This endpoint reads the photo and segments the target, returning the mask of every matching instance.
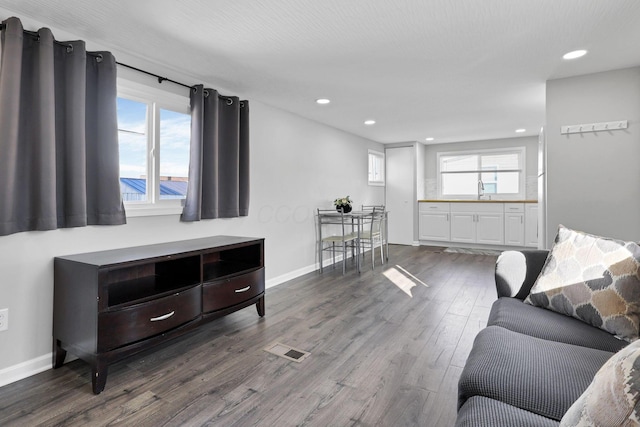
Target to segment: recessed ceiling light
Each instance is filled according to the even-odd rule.
[[[376,123],[376,121],[374,120],[368,119],[370,120],[365,120],[364,123],[366,125],[372,125]]]
[[[428,137],[424,139],[427,141],[434,141],[435,138],[432,137]]]
[[[526,132],[526,129],[522,128],[518,129],[516,129],[515,132],[518,133],[522,133]]]
[[[587,50],[576,50],[567,53],[563,55],[563,59],[567,60],[579,58],[587,54]]]
[[[316,99],[316,103],[324,105],[325,104],[329,104],[331,101],[329,99],[325,98],[318,98],[320,99]]]

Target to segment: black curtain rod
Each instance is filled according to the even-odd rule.
[[[156,78],[160,84],[165,81],[170,82],[175,84],[186,88],[191,89],[195,87],[195,85],[188,85],[159,75],[136,67],[116,61],[116,64],[123,67],[128,68],[133,70]],[[32,36],[38,37],[38,33],[33,31],[23,30],[23,32]],[[224,99],[231,100],[232,97],[219,94],[218,93],[218,97]],[[0,22],[0,32],[6,28],[6,24]],[[62,45],[68,45],[68,44],[54,39],[54,43]],[[91,52],[87,52],[88,54],[97,56]]]
[[[182,86],[189,89],[193,88],[193,86],[188,85],[156,74],[145,70],[119,62],[116,62],[117,65],[125,67],[157,78],[158,83],[162,83],[166,81]]]
[[[156,74],[139,68],[122,63],[116,61],[116,64],[136,71],[156,78],[160,84],[166,81],[182,86],[189,89],[194,89],[195,85],[191,86]],[[233,101],[233,96],[226,96],[218,93],[218,98],[227,100],[228,105],[231,105]],[[240,104],[241,108],[244,104],[244,101],[241,101]],[[207,95],[205,92],[205,96]]]
[[[159,83],[166,81],[182,86],[189,89],[194,87],[183,83],[146,71],[139,68],[135,67],[116,61],[116,64],[139,72],[152,76],[157,78]],[[38,33],[33,31],[23,30],[23,32],[35,37],[38,37]],[[6,28],[6,24],[0,22],[0,32]],[[55,43],[62,45],[67,45],[67,43],[61,42],[54,40]],[[91,54],[90,52],[87,53]]]
[[[194,89],[195,85],[190,86],[186,84],[170,79],[142,69],[122,63],[116,61],[116,64],[136,71],[156,78],[160,84],[166,81],[176,84],[189,89]],[[218,93],[218,98],[222,99],[227,100],[227,104],[230,105],[233,103],[233,96],[226,96]],[[244,101],[240,101],[240,107],[244,106]],[[205,96],[209,95],[205,91]]]

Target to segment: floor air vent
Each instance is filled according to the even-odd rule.
[[[310,356],[310,353],[302,350],[297,349],[287,345],[278,342],[268,345],[264,350],[268,352],[292,361],[301,362],[305,359]]]

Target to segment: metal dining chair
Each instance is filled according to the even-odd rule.
[[[348,249],[355,251],[359,245],[357,233],[348,230],[352,225],[350,220],[346,218],[343,211],[317,209],[318,235],[318,248],[320,268],[322,274],[324,257],[323,254],[326,251],[332,251],[333,263],[335,269],[336,256],[336,252],[342,252],[343,256],[342,262],[343,274],[346,272],[346,261]],[[322,229],[323,225],[337,225],[338,233],[322,237]],[[357,258],[356,262],[360,262]]]
[[[360,234],[360,243],[362,247],[363,258],[366,247],[371,249],[372,268],[375,268],[375,248],[379,246],[380,250],[381,263],[384,264],[384,255],[383,250],[384,244],[383,235],[383,231],[384,209],[381,210],[377,207],[373,207],[370,221],[365,228]]]

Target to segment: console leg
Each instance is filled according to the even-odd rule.
[[[100,394],[104,390],[106,383],[107,378],[108,366],[105,362],[100,361],[96,361],[95,366],[92,366],[92,386],[94,395]]]
[[[64,363],[65,357],[66,357],[67,351],[62,348],[60,340],[54,339],[53,344],[53,369],[61,367]]]
[[[256,303],[256,305],[257,311],[260,317],[263,317],[265,314],[265,298],[263,295]]]

